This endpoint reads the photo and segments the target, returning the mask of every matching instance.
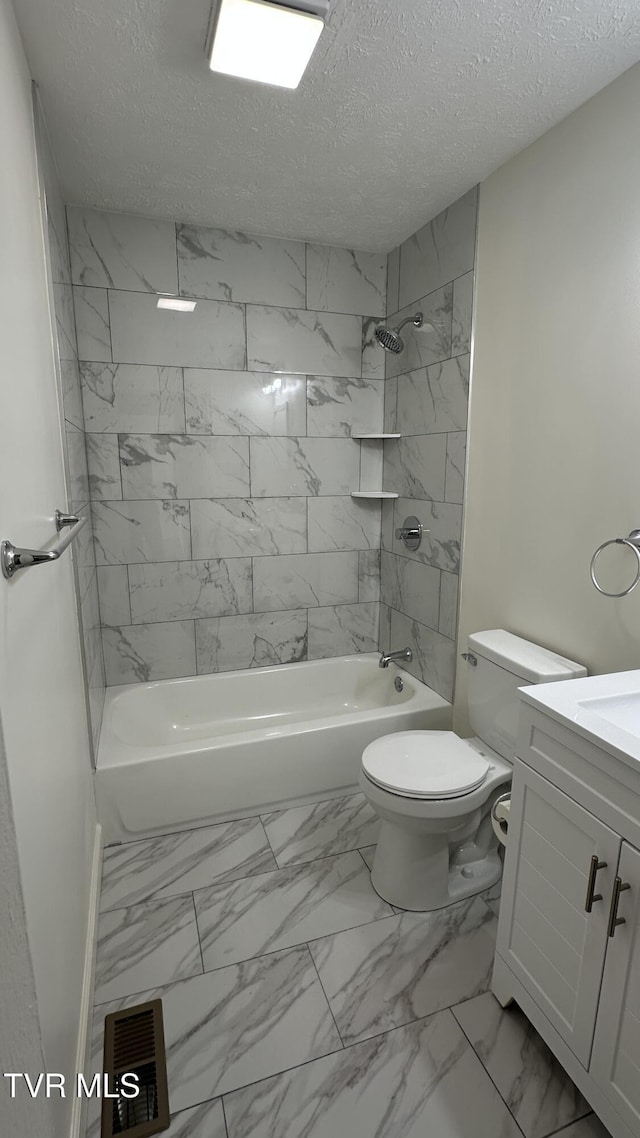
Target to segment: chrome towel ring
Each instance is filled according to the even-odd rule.
[[[602,543],[596,550],[591,560],[590,567],[591,580],[598,591],[605,596],[617,598],[627,596],[633,591],[640,581],[640,529],[633,529],[627,538],[620,538],[610,539]],[[637,559],[636,573],[633,581],[629,587],[619,592],[609,592],[600,585],[596,576],[595,569],[597,558],[604,549],[613,544],[625,545],[634,551]]]

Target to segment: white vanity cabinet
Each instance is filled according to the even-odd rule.
[[[523,705],[515,766],[493,988],[503,1006],[515,999],[587,1098],[615,1138],[637,1138],[640,1134],[640,772],[531,706]]]
[[[607,949],[590,1070],[593,1076],[605,1087],[614,1104],[636,1134],[640,1133],[640,851],[623,842],[618,870],[619,881],[631,887],[620,895],[619,917],[625,920],[625,925],[617,927]]]

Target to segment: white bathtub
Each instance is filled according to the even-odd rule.
[[[96,775],[98,812],[106,842],[123,841],[260,812],[356,790],[362,749],[379,736],[407,729],[446,729],[451,726],[452,706],[422,683],[394,665],[380,670],[377,655],[369,654],[151,683],[125,685],[107,689]],[[395,691],[395,677],[402,676],[404,691]]]

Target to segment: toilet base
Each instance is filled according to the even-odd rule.
[[[489,848],[468,843],[452,855],[446,835],[441,832],[428,834],[399,826],[383,818],[371,876],[372,883],[377,893],[391,905],[411,911],[426,912],[442,908],[488,889],[501,878],[502,864],[496,845]]]

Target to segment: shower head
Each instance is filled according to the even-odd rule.
[[[395,329],[384,325],[378,326],[375,330],[376,338],[385,350],[397,354],[401,353],[404,348],[404,343],[399,333],[402,328],[408,323],[412,323],[416,327],[421,327],[423,322],[423,316],[421,312],[417,312],[413,317],[408,317],[401,322]]]

